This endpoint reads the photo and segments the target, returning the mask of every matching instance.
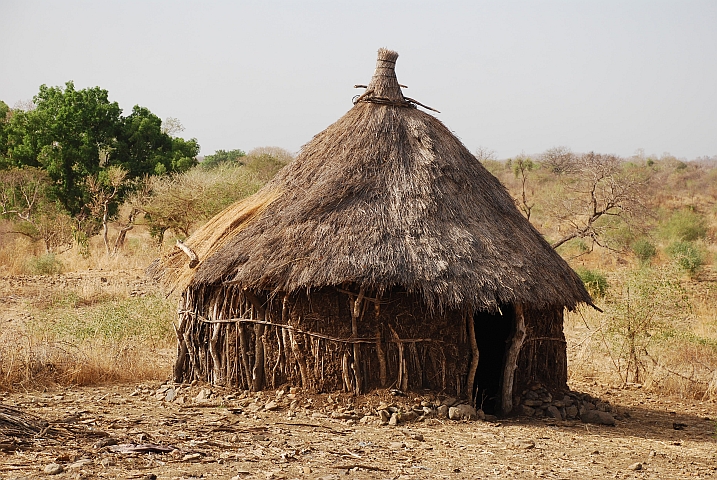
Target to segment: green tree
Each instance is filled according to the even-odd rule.
[[[11,114],[11,110],[6,103],[0,100],[0,168],[3,168],[3,165],[7,163],[6,157],[7,147],[7,141],[8,125]]]
[[[216,150],[214,154],[205,156],[201,164],[206,169],[214,168],[225,163],[230,163],[240,165],[242,164],[242,158],[246,156],[246,152],[240,149],[236,149],[228,151],[223,150]]]
[[[196,157],[199,152],[199,145],[195,139],[185,140],[179,137],[173,137],[168,133],[175,128],[165,130],[161,119],[146,108],[136,105],[129,116],[122,118],[119,135],[115,147],[110,154],[110,163],[121,167],[128,172],[128,178],[137,178],[146,175],[160,175],[168,173],[182,172],[187,170],[196,164]],[[176,123],[176,118],[171,120]]]
[[[101,152],[111,149],[118,130],[121,109],[117,103],[108,101],[108,92],[98,87],[76,90],[73,81],[68,81],[64,88],[42,86],[33,100],[36,106],[34,110],[13,114],[9,126],[7,155],[11,164],[40,167],[48,173],[57,196],[64,208],[74,215],[80,213],[86,203],[86,193],[83,188],[84,178],[99,173]]]

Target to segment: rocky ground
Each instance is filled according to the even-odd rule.
[[[397,396],[385,390],[361,397],[342,395],[306,395],[301,392],[240,393],[200,384],[190,385],[156,384],[74,388],[44,393],[33,392],[4,394],[0,402],[7,409],[0,414],[0,425],[7,427],[8,408],[36,416],[24,418],[30,434],[0,441],[0,478],[103,478],[172,479],[209,478],[233,479],[350,478],[558,478],[709,478],[717,476],[717,445],[715,438],[714,404],[685,403],[632,390],[614,390],[591,385],[573,386],[608,400],[619,418],[613,426],[542,417],[476,420],[452,420],[443,416],[436,407],[453,401],[428,394]],[[424,414],[404,415],[419,408]]]

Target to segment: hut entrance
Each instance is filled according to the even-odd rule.
[[[479,311],[475,312],[473,317],[475,334],[479,355],[479,361],[475,376],[474,389],[474,395],[476,408],[482,408],[485,413],[492,414],[501,413],[501,391],[506,355],[514,329],[515,317],[515,309],[509,305],[503,305],[499,312],[494,313]]]

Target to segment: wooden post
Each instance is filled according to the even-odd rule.
[[[513,410],[513,400],[512,398],[515,379],[515,374],[519,357],[526,335],[524,312],[523,305],[515,305],[515,332],[510,346],[506,356],[501,397],[501,404],[502,414],[507,415]]]
[[[265,329],[265,325],[261,324],[255,324],[254,329],[255,338],[254,339],[254,363],[252,371],[251,391],[258,391],[262,389],[264,385],[264,377],[265,357],[263,337]],[[246,298],[251,302],[255,309],[259,320],[266,320],[266,310],[262,301],[252,292],[248,290],[243,291]]]
[[[475,383],[475,377],[479,362],[480,355],[475,334],[475,322],[472,314],[471,317],[466,319],[468,334],[468,339],[470,343],[472,355],[471,363],[469,368],[467,380],[467,392],[473,406],[476,406],[474,391]]]
[[[352,368],[355,380],[355,394],[359,394],[363,393],[363,380],[361,372],[360,345],[357,343],[353,343],[353,363]],[[361,308],[363,299],[365,292],[364,287],[361,287],[358,295],[353,304],[351,322],[352,320],[352,335],[354,338],[358,338],[358,319],[361,313]]]

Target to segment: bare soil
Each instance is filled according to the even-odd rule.
[[[300,391],[240,392],[200,384],[176,386],[161,379],[151,383],[86,387],[58,387],[49,391],[16,391],[0,394],[0,405],[25,413],[29,435],[0,436],[0,479],[43,478],[232,479],[351,478],[397,479],[402,478],[553,478],[557,479],[624,478],[684,479],[717,477],[716,404],[656,395],[639,389],[617,389],[594,383],[572,383],[571,388],[608,401],[621,415],[615,427],[578,422],[516,417],[491,421],[455,421],[430,417],[393,426],[381,425],[376,413],[378,406],[405,408],[442,399],[428,392],[412,392],[400,397],[383,390],[359,397],[342,394],[310,395]],[[49,277],[45,279],[0,279],[0,314],[4,328],[11,328],[22,313],[23,299],[45,295],[59,282],[60,288],[71,280]],[[136,292],[141,280],[133,272],[117,281],[97,273],[76,281],[119,289],[120,284]],[[60,465],[62,472],[51,475],[44,470],[51,464]],[[0,434],[6,426],[0,410]]]

